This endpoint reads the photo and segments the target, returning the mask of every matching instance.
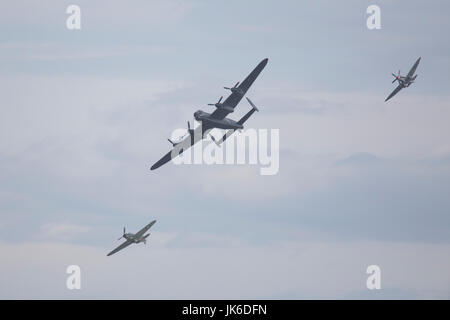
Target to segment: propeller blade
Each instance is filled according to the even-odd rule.
[[[240,82],[237,82],[233,88],[228,87],[224,87],[224,89],[230,90],[236,88],[238,87],[236,86],[238,86]]]
[[[190,127],[190,123],[191,122],[187,121],[188,127],[189,132],[191,130]]]
[[[396,78],[391,82],[394,83],[396,81],[398,81],[400,76],[400,71],[399,69],[399,74],[397,75],[396,76],[393,72],[392,75]]]
[[[217,103],[213,104],[211,103],[207,105],[214,106],[218,106],[223,98],[223,96],[221,96],[218,101]],[[230,89],[228,88],[227,88],[225,89]]]
[[[116,239],[119,240],[123,238],[125,234],[125,226],[123,229],[123,234],[120,238]]]

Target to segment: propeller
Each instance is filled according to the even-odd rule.
[[[237,82],[233,88],[235,88],[239,85],[240,82]],[[224,89],[231,90],[232,88],[228,87],[224,87]]]
[[[396,78],[391,82],[394,83],[396,81],[398,81],[400,77],[400,69],[398,72],[398,75],[395,75],[393,72],[392,75]]]
[[[123,229],[123,235],[119,238],[117,239],[119,240],[123,238],[126,232],[125,230],[125,226]]]
[[[223,98],[223,96],[221,96],[217,103],[213,104],[207,104],[211,106],[216,106],[220,104],[220,103]]]
[[[191,130],[190,121],[187,121],[188,129],[188,133],[191,137],[192,135],[193,137],[194,131],[192,128]]]

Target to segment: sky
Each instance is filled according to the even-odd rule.
[[[450,290],[450,117],[450,43],[444,40],[450,31],[449,1],[239,1],[26,1],[0,2],[0,278],[0,299],[450,299]],[[280,171],[274,176],[261,176],[259,165],[166,165],[152,172],[148,168],[172,147],[166,140],[175,128],[185,128],[196,110],[212,111],[208,104],[227,94],[222,87],[241,81],[264,57],[270,60],[247,94],[261,109],[247,123],[248,128],[280,129]],[[156,218],[147,244],[135,244],[110,257],[105,255],[118,245],[123,226],[132,233]],[[420,55],[417,81],[385,104],[384,99],[394,88],[392,72],[405,74]],[[66,8],[73,3],[81,8],[81,30],[66,29]],[[368,30],[366,7],[374,4],[381,8],[381,30]],[[81,290],[67,290],[67,266],[78,265],[81,270]],[[367,266],[378,265],[381,270],[381,290],[367,290]],[[251,108],[244,99],[230,117],[237,120]]]

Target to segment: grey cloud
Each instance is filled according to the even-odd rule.
[[[126,299],[130,298],[177,299],[195,298],[216,299],[241,298],[323,298],[374,298],[375,294],[365,292],[366,275],[365,270],[369,264],[378,264],[382,271],[382,289],[376,295],[389,299],[402,297],[419,298],[448,298],[448,286],[442,279],[449,266],[448,250],[447,246],[435,245],[361,242],[357,244],[349,242],[335,243],[322,242],[310,243],[286,243],[282,245],[257,247],[246,245],[228,248],[215,246],[210,248],[171,248],[164,244],[155,242],[150,246],[135,246],[111,258],[104,255],[107,250],[102,248],[50,243],[11,245],[0,244],[0,250],[10,258],[0,266],[0,281],[4,284],[0,288],[0,297],[5,298],[55,298],[64,299],[99,298]],[[79,264],[82,272],[82,289],[77,292],[65,289],[66,274],[65,270],[69,264]],[[133,273],[129,273],[129,261],[139,262],[133,267]],[[26,284],[28,290],[21,290],[19,283]]]

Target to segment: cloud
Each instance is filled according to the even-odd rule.
[[[43,239],[57,241],[68,241],[85,233],[90,231],[92,227],[60,223],[48,223],[41,226],[41,233],[40,237]]]
[[[90,1],[81,0],[76,3],[81,8],[82,26],[82,30],[95,30],[99,28],[106,28],[112,25],[119,26],[125,28],[131,25],[136,26],[144,23],[148,26],[156,27],[162,23],[166,24],[178,22],[192,9],[194,3],[187,1],[172,0],[166,1],[146,1],[138,0],[131,6],[124,5],[121,1],[109,1],[107,4],[102,2],[94,3]],[[5,24],[16,24],[27,27],[36,27],[36,25],[43,29],[45,27],[54,29],[59,25],[62,30],[66,29],[65,21],[70,16],[66,13],[66,9],[71,3],[67,1],[46,0],[39,3],[24,1],[17,1],[13,3],[6,4],[2,4],[0,8],[3,14],[2,21]]]
[[[92,298],[181,299],[233,299],[313,298],[330,299],[351,297],[356,298],[425,298],[448,299],[448,279],[445,275],[450,266],[449,245],[433,245],[380,242],[340,243],[318,242],[312,243],[290,242],[279,245],[251,246],[242,242],[239,246],[228,247],[215,244],[207,247],[173,246],[155,243],[151,241],[146,245],[134,245],[111,257],[106,257],[107,248],[92,247],[53,243],[0,244],[0,252],[9,258],[0,266],[0,296],[5,299],[18,298],[38,298],[79,299]],[[382,271],[381,290],[377,292],[367,290],[365,286],[367,277],[366,269],[369,264],[378,264]],[[65,288],[67,276],[65,270],[72,263],[81,267],[81,291],[72,291]],[[18,282],[26,284],[27,290],[21,290]]]
[[[157,45],[105,45],[101,47],[97,45],[87,44],[82,45],[78,44],[56,43],[58,42],[48,43],[12,42],[0,43],[1,57],[3,61],[11,60],[15,61],[40,63],[45,62],[64,61],[104,59],[111,58],[119,58],[129,56],[149,55],[162,54],[166,54],[172,49]]]
[[[380,162],[380,159],[374,155],[364,152],[359,152],[361,153],[356,153],[346,158],[336,161],[335,164],[339,166],[352,165],[372,165],[376,164]]]

